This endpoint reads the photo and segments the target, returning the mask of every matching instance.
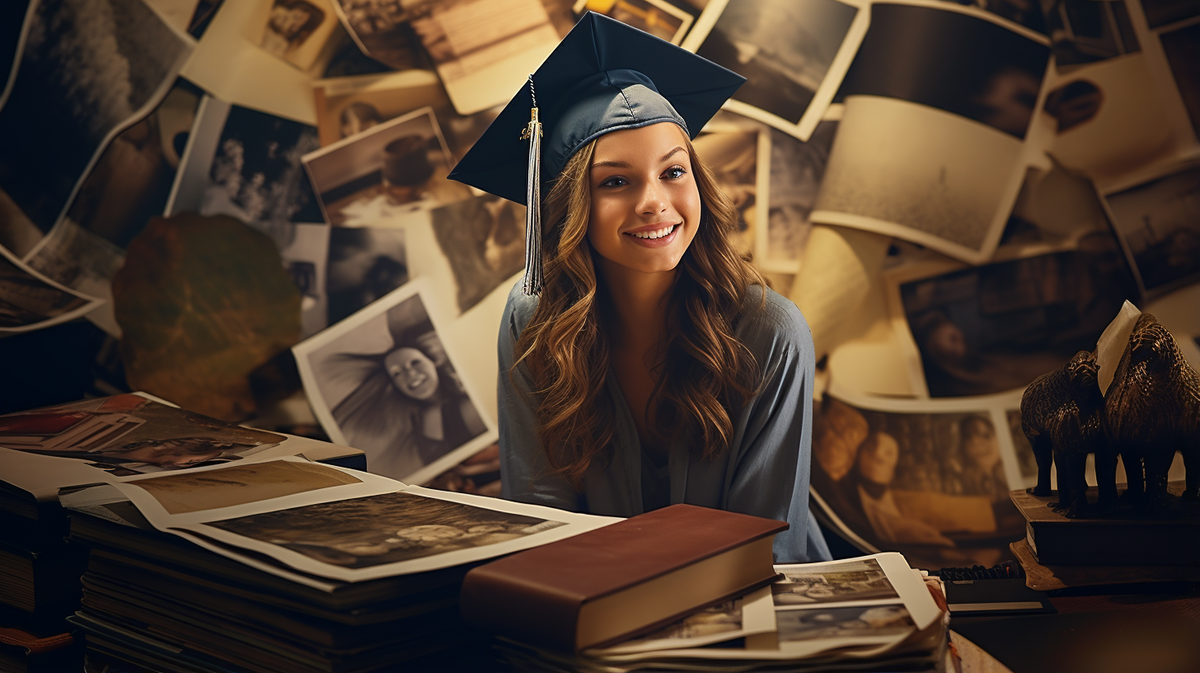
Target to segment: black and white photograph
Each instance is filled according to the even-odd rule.
[[[407,70],[402,72],[361,75],[318,80],[313,83],[319,136],[323,147],[365,131],[377,125],[423,107],[432,107],[436,112],[444,108],[452,108],[440,81],[433,72],[422,70]]]
[[[1046,30],[1052,41],[1056,69],[1063,74],[1084,65],[1102,61],[1141,51],[1141,45],[1130,18],[1126,4],[1123,0],[1039,0],[1046,18]]]
[[[1169,32],[1163,32],[1159,37],[1172,75],[1187,112],[1196,137],[1200,139],[1200,23],[1194,23],[1183,28]]]
[[[822,121],[807,141],[800,141],[794,137],[772,129],[770,133],[771,152],[770,165],[770,196],[764,247],[755,261],[758,268],[793,273],[799,271],[799,262],[812,225],[809,217],[815,204],[837,128],[837,121]]]
[[[263,30],[259,46],[264,50],[287,61],[301,70],[307,71],[313,66],[328,41],[338,27],[338,18],[328,0],[273,0]]]
[[[0,111],[0,186],[42,232],[47,232],[61,218],[81,181],[111,138],[122,128],[146,115],[166,94],[195,44],[190,37],[171,28],[141,0],[67,0],[39,3],[29,17],[30,24],[9,95]],[[31,129],[53,129],[34,133]]]
[[[331,227],[325,224],[296,224],[292,244],[280,250],[280,256],[288,273],[301,295],[301,338],[307,338],[329,325],[328,266],[330,249]],[[401,281],[387,289],[398,287]],[[359,306],[345,314],[353,313]]]
[[[780,644],[843,638],[901,637],[915,630],[915,626],[908,612],[902,604],[863,607],[850,607],[779,611],[776,613],[778,640]]]
[[[1147,294],[1158,295],[1200,277],[1200,166],[1191,165],[1136,186],[1106,195],[1105,202],[1112,215],[1114,225],[1136,269],[1140,284]]]
[[[992,565],[1009,556],[1008,543],[1024,534],[1024,520],[1009,499],[1010,483],[1021,485],[1004,412],[1019,405],[1021,391],[991,398],[966,398],[952,402],[855,398],[844,391],[835,391],[814,407],[812,488],[822,502],[848,532],[877,549],[900,551],[915,565]]]
[[[468,115],[505,103],[556,46],[561,36],[547,11],[546,0],[416,0],[403,3],[408,22],[429,55],[455,108],[460,114]]]
[[[0,417],[0,444],[8,448],[50,456],[80,460],[119,477],[237,461],[283,442],[286,438],[275,433],[243,427],[165,405],[134,394],[122,394],[4,416]]]
[[[431,107],[425,107],[370,128],[366,131],[305,155],[303,161],[328,222],[335,226],[369,226],[378,223],[392,214],[454,201],[469,195],[467,187],[446,180],[452,163],[451,155]]]
[[[948,2],[944,8],[896,4],[876,4],[871,7],[872,22],[838,93],[839,100],[858,95],[889,97],[931,107],[980,122],[1020,140],[1024,138],[1033,114],[1051,53],[1044,37],[1031,36],[979,15],[954,11],[957,6]]]
[[[81,228],[103,238],[120,249],[126,248],[132,238],[142,231],[151,217],[162,215],[204,91],[184,79],[178,79],[154,111],[142,120],[119,133],[106,148],[82,184],[68,211],[67,217]]]
[[[934,398],[991,394],[1024,387],[1042,374],[1065,365],[1078,350],[1091,350],[1102,332],[1127,299],[1135,302],[1140,294],[1116,239],[1106,231],[1084,235],[1077,249],[964,268],[919,279],[898,282],[898,292],[908,330],[920,358],[925,390]]]
[[[699,135],[693,142],[695,149],[712,172],[722,190],[732,201],[738,213],[737,234],[734,247],[742,254],[761,256],[760,233],[766,224],[766,209],[760,206],[768,202],[770,172],[759,169],[770,165],[770,141],[767,130],[745,130],[718,126]]]
[[[368,471],[409,483],[423,483],[495,441],[472,396],[468,392],[428,312],[420,283],[410,283],[294,348],[305,389],[319,421],[334,441],[366,452]]]
[[[259,541],[277,545],[326,564],[355,569],[389,564],[510,541],[565,525],[561,522],[475,507],[459,503],[398,492],[305,506],[208,523],[212,527]]]
[[[727,109],[755,118],[806,141],[831,101],[867,27],[867,11],[853,4],[831,0],[714,0],[707,4],[696,26],[684,42],[684,47],[746,77],[747,81],[726,104]]]
[[[769,588],[764,587],[739,598],[726,601],[701,609],[656,630],[603,648],[594,648],[587,651],[588,656],[601,658],[612,656],[701,647],[763,633],[773,633],[775,622]]]
[[[410,277],[407,255],[405,230],[400,228],[330,227],[327,233],[328,258],[325,267],[324,303],[327,309],[326,324],[332,325],[347,317],[406,283]]]
[[[899,600],[899,595],[876,559],[868,558],[861,560],[851,560],[840,563],[836,566],[826,566],[808,571],[800,569],[783,569],[784,578],[771,586],[774,604],[778,608],[868,600],[877,601],[884,599]]]
[[[456,284],[456,297],[459,310],[465,312],[477,304],[504,281],[523,269],[525,260],[525,207],[490,194],[436,208],[431,214],[433,231],[441,251],[449,262]]]
[[[674,44],[679,44],[694,20],[693,15],[663,0],[577,0],[573,8],[575,13],[581,15],[589,10],[603,14]]]
[[[278,249],[291,245],[295,223],[318,223],[323,221],[320,209],[301,162],[301,157],[320,146],[316,128],[308,125],[206,96],[201,102],[167,206],[167,216],[196,211],[201,215],[229,215],[270,236]]]
[[[21,262],[5,248],[0,247],[0,334],[22,332],[44,328],[82,316],[98,307],[101,300],[77,292],[44,276]]]
[[[408,23],[408,10],[403,0],[334,0],[334,8],[346,30],[362,53],[392,70],[400,71],[427,67],[427,59],[424,55],[419,41]]]

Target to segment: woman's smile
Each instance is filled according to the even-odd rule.
[[[651,225],[648,227],[642,227],[636,230],[624,232],[627,236],[632,237],[636,243],[649,247],[661,247],[670,244],[674,239],[677,232],[679,231],[680,226],[677,222],[676,224],[658,225]]]

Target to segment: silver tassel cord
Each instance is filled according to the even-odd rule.
[[[542,287],[541,224],[540,207],[540,161],[542,130],[533,85],[532,75],[529,75],[529,84],[533,104],[529,125],[522,131],[521,138],[530,140],[528,160],[526,211],[526,231],[525,248],[526,252],[525,273],[523,280],[523,291],[526,296],[540,295]]]

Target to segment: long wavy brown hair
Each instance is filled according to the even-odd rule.
[[[517,367],[525,366],[530,375],[539,436],[550,466],[578,489],[593,459],[608,460],[607,448],[612,438],[616,411],[604,389],[610,361],[607,327],[609,298],[598,278],[587,234],[591,209],[589,174],[596,144],[593,140],[570,159],[543,200],[543,290],[536,310],[514,346]],[[681,261],[667,305],[667,358],[656,370],[657,381],[650,397],[656,404],[654,417],[646,416],[657,440],[678,436],[705,459],[726,451],[734,435],[731,415],[740,410],[759,384],[759,362],[734,334],[750,284],[766,285],[754,267],[734,250],[730,238],[736,230],[737,211],[687,141],[687,149],[702,204],[699,230]]]

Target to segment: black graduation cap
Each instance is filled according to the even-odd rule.
[[[678,124],[693,138],[746,78],[661,39],[602,15],[590,12],[584,16],[522,87],[448,177],[529,207],[527,211],[525,293],[540,293],[540,193],[542,183],[556,178],[570,157],[588,142],[608,132],[669,121]]]

